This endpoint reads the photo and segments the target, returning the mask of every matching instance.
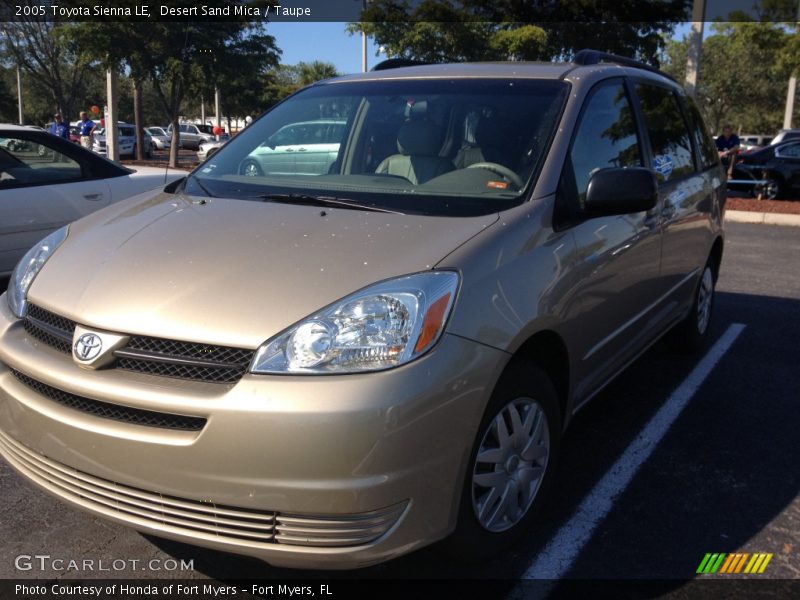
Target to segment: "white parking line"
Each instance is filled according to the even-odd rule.
[[[582,549],[590,539],[594,530],[610,511],[616,497],[623,492],[639,468],[647,459],[715,366],[745,328],[744,324],[732,324],[707,353],[683,382],[673,393],[584,500],[573,515],[539,553],[521,578],[558,580],[567,573]]]

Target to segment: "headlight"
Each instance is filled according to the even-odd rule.
[[[9,282],[7,291],[8,303],[13,313],[19,318],[24,318],[27,308],[27,293],[33,281],[46,262],[68,235],[68,225],[55,231],[46,237],[27,252],[15,267]]]
[[[316,374],[362,372],[390,368],[409,362],[431,348],[440,337],[454,302],[460,276],[456,272],[441,271],[420,273],[376,284],[345,298],[296,324],[283,333],[268,341],[258,350],[251,371],[255,373],[303,373]]]

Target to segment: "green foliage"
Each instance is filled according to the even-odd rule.
[[[0,21],[0,37],[3,62],[9,67],[20,66],[25,87],[31,90],[36,96],[24,95],[25,111],[36,120],[52,118],[55,111],[60,111],[67,119],[73,117],[89,91],[91,75],[90,61],[83,58],[70,47],[62,44],[60,36],[64,26],[38,17],[24,17],[17,21]]]
[[[264,84],[261,96],[262,103],[261,108],[256,114],[274,105],[301,88],[314,82],[340,76],[333,64],[321,61],[314,61],[310,63],[301,62],[296,65],[281,65],[265,74],[262,80]]]
[[[787,83],[793,65],[797,65],[797,52],[792,50],[797,41],[797,32],[793,34],[780,24],[759,22],[729,22],[712,25],[713,34],[705,39],[703,44],[696,98],[705,120],[713,132],[719,133],[724,124],[731,124],[735,130],[750,133],[775,133],[782,125]],[[685,76],[688,39],[667,42],[665,70],[682,82]]]
[[[637,57],[657,65],[659,51],[663,45],[663,34],[672,31],[676,22],[687,20],[692,0],[672,0],[644,3],[633,0],[563,0],[541,1],[499,0],[425,0],[414,4],[406,0],[374,0],[363,13],[362,22],[348,25],[349,32],[364,31],[383,47],[389,57],[403,57],[432,62],[491,60],[547,60],[564,57],[586,47]]]

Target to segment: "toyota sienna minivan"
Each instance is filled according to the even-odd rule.
[[[665,333],[678,345],[698,349],[707,337],[723,247],[724,178],[713,144],[692,101],[673,80],[637,62],[584,50],[570,64],[501,63],[406,66],[328,80],[305,88],[268,111],[178,184],[110,206],[49,235],[22,258],[0,303],[0,454],[27,479],[74,506],[154,535],[260,558],[274,565],[309,568],[355,568],[384,561],[440,540],[456,554],[477,559],[507,546],[532,526],[554,476],[562,433],[578,410]],[[338,123],[335,156],[324,172],[248,169],[250,157],[284,127],[323,120]]]

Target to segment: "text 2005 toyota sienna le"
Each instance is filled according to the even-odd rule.
[[[671,329],[677,343],[697,348],[707,334],[723,244],[724,180],[715,149],[693,104],[671,79],[618,58],[584,50],[572,63],[409,66],[331,80],[306,88],[263,115],[178,185],[106,208],[48,236],[22,259],[0,304],[0,453],[27,479],[76,506],[151,534],[258,557],[277,566],[347,569],[376,563],[448,537],[444,546],[473,557],[497,551],[529,528],[553,478],[561,435],[574,413],[637,356]],[[274,133],[299,123],[291,152],[261,152]]]

